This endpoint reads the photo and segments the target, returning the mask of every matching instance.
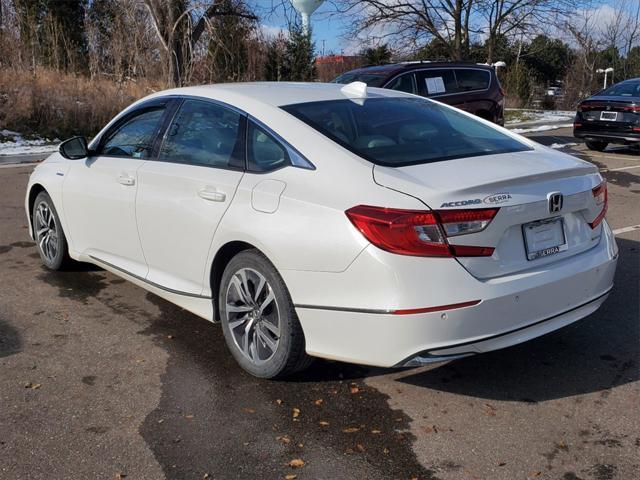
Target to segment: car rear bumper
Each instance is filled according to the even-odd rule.
[[[617,259],[617,248],[610,228],[603,222],[601,241],[592,249],[546,267],[483,281],[473,277],[456,262],[434,262],[428,271],[413,257],[420,270],[418,277],[397,264],[396,277],[379,278],[376,266],[368,260],[370,266],[361,272],[360,258],[343,274],[334,274],[333,281],[324,285],[323,298],[332,298],[338,306],[312,305],[298,301],[308,296],[299,287],[291,289],[300,321],[305,334],[307,351],[310,355],[351,362],[385,367],[415,365],[500,349],[532,339],[567,325],[592,313],[603,303],[612,287]],[[391,313],[401,306],[415,307],[416,303],[404,303],[417,296],[423,298],[423,305],[452,305],[478,299],[479,304],[414,314]],[[357,298],[364,296],[360,291],[370,296],[371,308],[350,308],[339,305],[348,300],[357,306]],[[413,258],[383,253],[384,260],[404,262]],[[359,279],[351,278],[344,284],[339,276],[348,277],[354,268]],[[289,286],[294,276],[289,273],[283,275]],[[391,307],[384,310],[377,307],[385,300]],[[402,277],[409,277],[408,282],[397,281]],[[405,290],[393,290],[399,286]],[[449,275],[443,275],[448,268]]]
[[[591,131],[583,129],[574,129],[574,137],[584,139],[588,141],[595,141],[612,143],[633,144],[640,142],[640,133],[607,131],[605,130]]]

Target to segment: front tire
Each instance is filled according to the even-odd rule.
[[[599,151],[601,152],[605,150],[608,144],[607,142],[595,141],[585,141],[586,145],[588,149],[595,151]]]
[[[32,215],[32,226],[38,252],[45,267],[52,270],[59,270],[71,262],[68,252],[68,247],[65,235],[61,225],[60,219],[49,195],[43,191],[38,194],[34,203]]]
[[[239,252],[227,265],[222,276],[218,301],[220,315],[223,331],[228,348],[241,367],[254,376],[262,378],[274,378],[283,377],[307,368],[311,362],[311,358],[306,354],[304,335],[285,284],[274,266],[257,250],[252,249]]]

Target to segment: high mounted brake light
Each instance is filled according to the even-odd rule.
[[[346,211],[346,215],[358,230],[373,244],[382,249],[396,254],[431,257],[478,256],[492,256],[494,247],[481,247],[461,245],[451,245],[446,241],[447,237],[476,233],[485,229],[498,212],[499,208],[430,211],[394,209],[374,206],[359,205]]]
[[[606,181],[604,181],[596,187],[592,189],[592,192],[597,206],[602,206],[602,210],[594,220],[589,225],[593,230],[602,222],[605,217],[608,207],[608,193]]]

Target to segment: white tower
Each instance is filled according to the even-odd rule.
[[[325,0],[291,0],[293,7],[301,14],[303,25],[304,34],[308,34],[309,28],[310,17],[319,7]]]

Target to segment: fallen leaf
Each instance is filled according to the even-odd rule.
[[[293,468],[299,468],[304,466],[305,464],[304,460],[300,459],[294,459],[289,462],[289,466]]]
[[[502,462],[498,462],[498,466],[501,467],[506,465],[506,462],[500,461]]]
[[[373,429],[375,430],[371,430],[371,433],[374,434],[380,434],[381,432],[381,430]]]
[[[117,473],[115,476],[115,477],[117,480],[121,480],[125,478],[127,475],[123,473]]]
[[[348,427],[341,430],[345,433],[354,433],[359,431],[359,428],[357,427]]]
[[[351,448],[347,448],[345,451],[346,454],[353,454],[354,452],[355,451]]]
[[[298,417],[299,417],[300,413],[300,409],[296,408],[293,408],[293,417],[294,419]]]
[[[487,415],[491,416],[495,416],[496,414],[496,408],[491,405],[487,403],[485,403],[486,411]]]
[[[297,475],[295,474],[288,474],[284,476],[285,480],[295,480],[297,477]]]
[[[208,473],[205,473],[202,478],[203,478],[203,480],[209,479],[210,477]]]
[[[175,338],[174,335],[167,335],[167,339],[173,339]]]
[[[284,444],[288,444],[292,441],[291,440],[288,436],[284,435],[285,436],[280,436],[276,437],[277,440]]]
[[[243,442],[244,447],[245,446],[248,446],[249,444],[249,442]]]
[[[245,408],[242,410],[246,413],[248,413],[252,414],[256,412],[256,410],[252,408]]]
[[[321,406],[323,402],[323,399],[318,399],[314,401],[314,404],[317,406]]]
[[[542,472],[540,471],[535,471],[537,472],[533,472],[530,476],[534,477],[538,477],[542,475]]]
[[[194,415],[190,414],[186,415],[185,414],[185,418],[190,420],[194,418]]]
[[[165,421],[163,419],[159,419],[158,422],[158,423],[162,423]]]
[[[390,451],[389,449],[385,447],[383,450],[383,454],[387,455],[388,453],[389,455]]]
[[[277,399],[276,402],[278,405],[282,405],[283,401],[281,399]]]
[[[418,480],[418,477],[416,476],[412,476],[410,480]]]
[[[360,452],[364,452],[365,450],[365,449],[364,445],[360,444],[357,444],[356,447]]]
[[[319,421],[319,425],[322,427],[326,427],[329,426],[329,422],[325,421]]]
[[[304,444],[303,443],[299,443],[298,446],[299,448],[303,448],[304,446]]]
[[[33,389],[39,389],[41,386],[41,384],[37,383],[28,382],[24,384],[25,389],[26,388]]]
[[[359,388],[356,386],[354,386],[350,388],[350,390],[351,394],[355,394],[359,392]]]

